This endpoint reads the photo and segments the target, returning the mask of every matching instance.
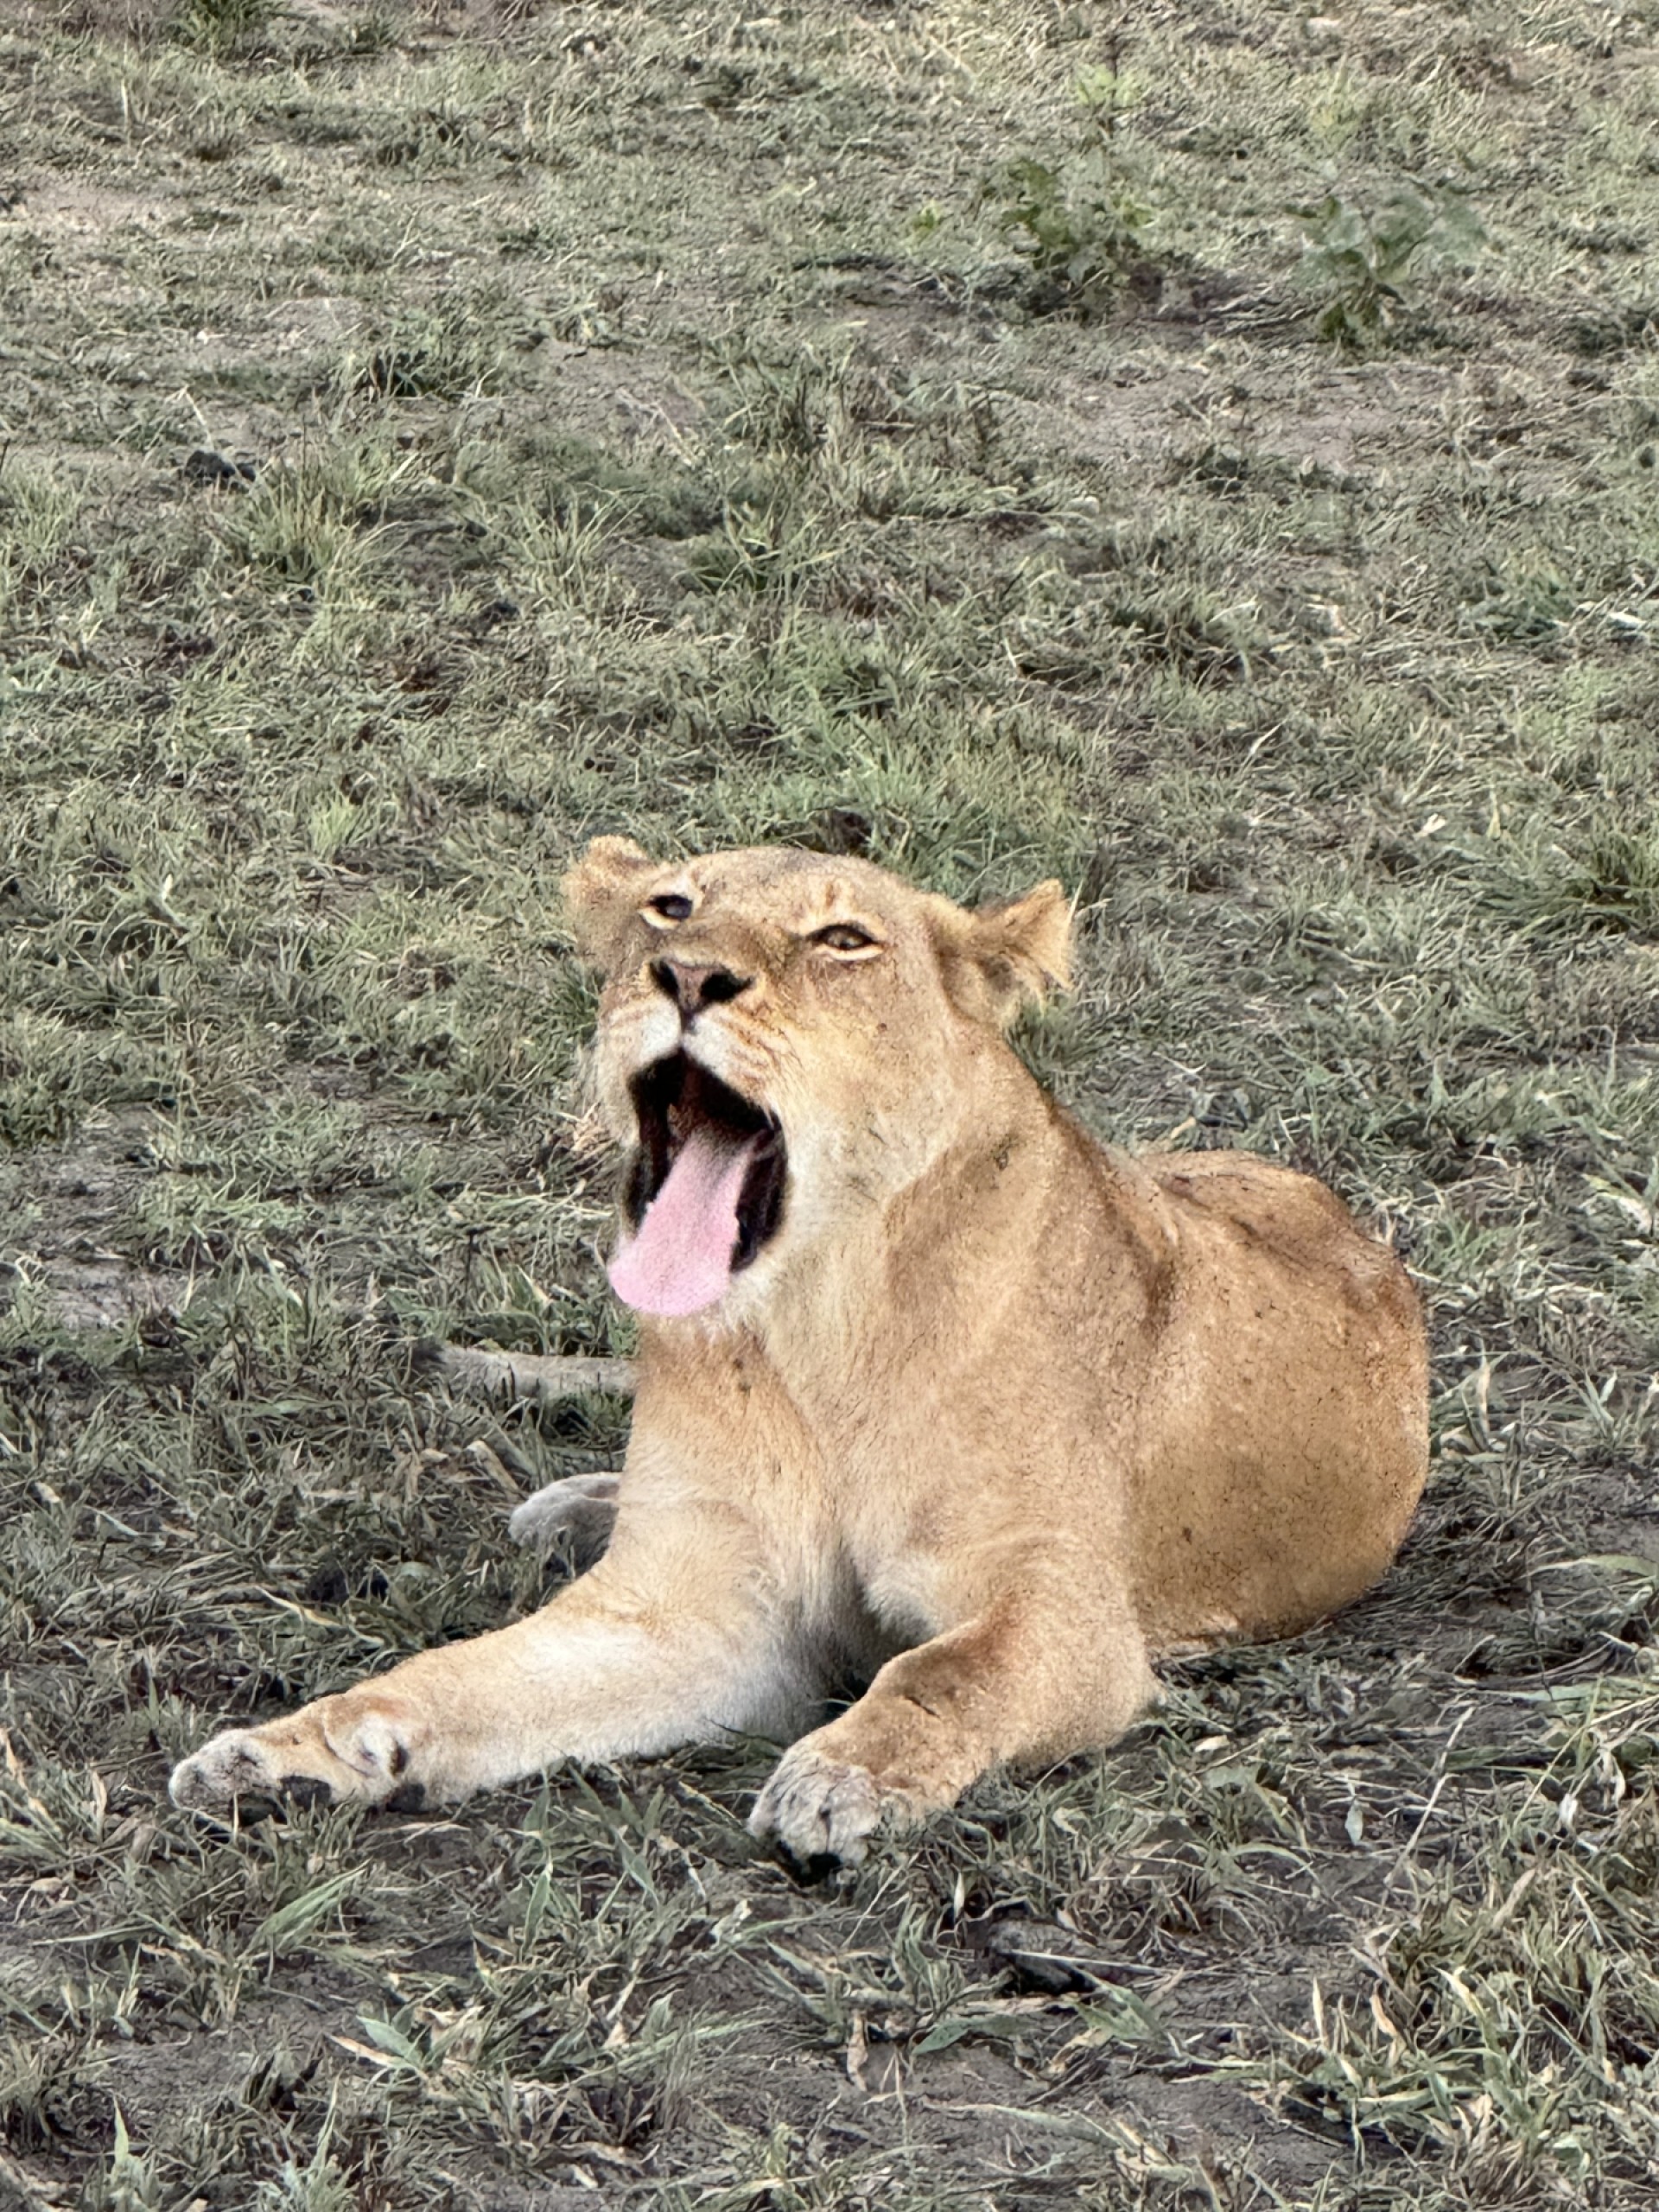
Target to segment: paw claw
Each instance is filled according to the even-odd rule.
[[[882,1825],[900,1824],[913,1813],[903,1794],[886,1788],[867,1768],[840,1763],[799,1745],[786,1753],[760,1793],[748,1823],[752,1834],[777,1843],[798,1864],[807,1868],[826,1859],[855,1866],[868,1856],[868,1840]]]
[[[283,1781],[280,1786],[280,1794],[284,1802],[300,1809],[332,1806],[336,1801],[335,1792],[327,1782],[314,1777],[295,1776]]]

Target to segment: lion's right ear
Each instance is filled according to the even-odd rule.
[[[969,912],[940,901],[935,931],[947,989],[963,1013],[998,1028],[1006,1027],[1025,1001],[1040,1001],[1051,987],[1070,988],[1072,904],[1058,880],[1049,880],[1020,899],[987,904]]]
[[[613,965],[624,931],[636,910],[643,885],[659,866],[631,839],[605,835],[591,841],[581,858],[563,878],[561,888],[565,911],[581,955],[603,969]]]

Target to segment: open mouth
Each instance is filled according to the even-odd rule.
[[[610,1268],[613,1285],[627,1303],[645,1313],[684,1315],[714,1303],[724,1294],[732,1274],[751,1264],[780,1226],[787,1180],[787,1155],[782,1130],[775,1118],[734,1091],[682,1052],[643,1070],[630,1084],[639,1136],[622,1196],[626,1232]]]

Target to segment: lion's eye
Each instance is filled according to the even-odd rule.
[[[842,923],[829,925],[813,933],[810,942],[837,952],[849,953],[875,947],[877,941],[869,932],[855,924]]]
[[[668,893],[654,897],[647,902],[648,912],[664,921],[677,923],[688,919],[693,910],[693,900],[683,894]]]

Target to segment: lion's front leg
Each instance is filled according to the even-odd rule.
[[[798,1722],[803,1694],[798,1657],[780,1644],[750,1580],[692,1523],[655,1530],[652,1542],[624,1544],[536,1615],[497,1632],[413,1657],[382,1675],[270,1723],[221,1733],[175,1768],[169,1789],[184,1808],[217,1811],[244,1795],[400,1806],[448,1801],[528,1775],[563,1758],[603,1760],[654,1752],[736,1730],[785,1733]]]
[[[959,1626],[890,1661],[849,1711],[791,1746],[761,1792],[749,1822],[754,1834],[776,1840],[798,1862],[830,1856],[850,1864],[862,1860],[874,1832],[910,1826],[952,1804],[972,1780],[1000,1764],[1054,1758],[1114,1742],[1160,1694],[1141,1636],[1120,1592],[1006,1599]]]

